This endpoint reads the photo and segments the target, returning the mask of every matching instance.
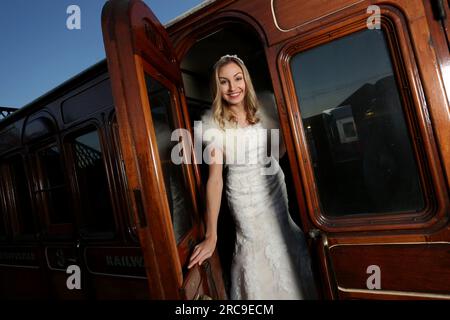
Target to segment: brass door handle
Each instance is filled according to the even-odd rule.
[[[308,234],[310,238],[314,240],[318,240],[322,235],[322,232],[318,229],[311,229]]]

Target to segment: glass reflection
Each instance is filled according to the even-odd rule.
[[[326,214],[334,216],[350,214],[399,212],[420,210],[425,206],[416,163],[408,131],[385,37],[382,30],[365,30],[298,54],[292,59],[291,67],[305,131],[319,192],[322,208]]]

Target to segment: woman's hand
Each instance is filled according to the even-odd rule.
[[[214,252],[216,245],[217,240],[216,237],[209,236],[211,237],[206,237],[202,242],[195,246],[194,250],[192,254],[189,262],[188,269],[192,268],[192,267],[198,263],[200,265],[207,259],[211,257]]]

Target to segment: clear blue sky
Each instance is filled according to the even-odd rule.
[[[101,10],[106,0],[0,0],[0,106],[21,107],[35,99],[88,67],[105,58],[101,29]],[[162,23],[167,22],[200,3],[204,0],[143,0],[150,7]],[[81,8],[81,30],[67,30],[66,21],[69,16],[66,12],[68,6],[74,4]]]

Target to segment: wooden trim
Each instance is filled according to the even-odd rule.
[[[33,165],[32,172],[29,179],[33,182],[32,191],[32,201],[37,203],[36,204],[37,211],[42,223],[45,227],[44,232],[44,237],[47,239],[57,238],[72,239],[75,237],[76,218],[74,215],[71,193],[71,181],[68,177],[67,171],[66,154],[61,142],[61,137],[57,135],[48,138],[30,147],[30,157]],[[69,221],[64,223],[52,223],[49,216],[50,212],[49,206],[48,193],[44,191],[43,172],[41,160],[38,155],[39,152],[50,148],[52,147],[57,147],[60,153],[60,163],[64,181],[65,188],[67,195],[67,200],[70,204]]]
[[[171,38],[174,44],[178,61],[182,61],[186,54],[195,43],[230,25],[243,25],[255,32],[263,46],[267,46],[268,40],[264,28],[253,17],[238,11],[227,10],[219,12],[215,15],[202,20],[192,28],[176,34],[171,33]]]
[[[128,13],[137,2],[133,1],[119,1],[109,2],[104,6],[102,14],[102,27],[114,99],[119,130],[120,143],[128,179],[128,191],[136,222],[140,220],[137,214],[137,205],[133,196],[133,190],[141,190],[146,218],[148,223],[147,227],[137,228],[147,269],[147,276],[150,298],[157,299],[176,299],[181,298],[178,289],[181,284],[181,269],[175,269],[179,262],[178,253],[173,250],[175,246],[173,238],[168,236],[166,220],[161,214],[164,210],[164,205],[158,187],[158,179],[155,173],[158,169],[158,163],[155,157],[156,145],[150,138],[152,125],[150,111],[143,112],[143,103],[147,103],[141,93],[145,88],[140,75],[143,71],[138,58],[134,52],[132,29],[130,31],[131,19]],[[175,266],[175,268],[163,268],[159,266]],[[147,13],[149,9],[144,8],[143,14]]]
[[[3,197],[2,201],[4,206],[3,216],[5,228],[6,236],[11,237],[11,240],[16,241],[36,241],[39,235],[40,229],[39,217],[36,214],[36,203],[32,187],[32,177],[28,162],[28,157],[24,149],[8,154],[0,164],[0,174],[4,176],[3,183],[0,182],[0,193],[3,185],[4,197],[0,196],[0,201]],[[25,195],[28,199],[32,211],[31,213],[32,225],[33,229],[31,233],[25,233],[23,229],[23,222],[20,218],[25,218],[21,208],[20,212],[17,205],[18,197],[16,193],[16,187],[13,180],[10,161],[15,157],[19,157],[27,182],[27,194]],[[0,210],[2,207],[0,204]]]
[[[431,298],[450,299],[448,288],[448,266],[449,257],[447,253],[450,242],[446,241],[434,242],[394,242],[380,242],[374,241],[369,243],[351,244],[342,244],[332,245],[329,249],[337,275],[337,286],[340,292],[365,293],[371,295],[405,296]],[[365,269],[373,263],[381,268],[381,289],[373,290],[367,290],[366,283],[367,275]],[[348,256],[359,256],[359,260],[348,260]],[[442,261],[438,262],[432,260],[439,257]],[[423,257],[422,261],[416,261],[418,257]]]
[[[128,184],[124,164],[123,156],[120,148],[119,131],[115,111],[112,111],[110,115],[105,128],[107,139],[109,141],[110,155],[110,160],[111,188],[114,193],[115,202],[117,206],[116,210],[119,213],[122,225],[122,230],[124,238],[128,243],[131,239],[132,244],[140,243],[137,232],[138,224],[134,219],[134,217],[131,206],[131,201],[128,197]]]
[[[178,244],[174,243],[180,259],[179,264],[180,268],[185,265],[190,254],[190,242],[200,238],[198,234],[199,232],[198,227],[199,223],[198,204],[196,198],[194,177],[189,165],[182,163],[183,181],[191,194],[188,195],[193,206],[194,212],[190,213],[192,227],[190,231],[186,233]],[[171,123],[177,128],[184,129],[183,118],[180,112],[180,98],[177,92],[177,87],[161,75],[157,73],[155,69],[143,59],[138,63],[142,65],[142,70],[141,79],[146,86],[145,73],[164,85],[169,91],[171,95],[171,114],[174,116],[172,120],[176,123]],[[170,230],[169,234],[175,242],[175,236],[172,222],[170,218],[171,214],[167,198],[167,193],[164,179],[159,179],[159,189],[161,193],[162,200],[165,204],[165,210],[166,222]],[[155,172],[157,177],[164,177],[157,148],[155,154],[158,164],[158,171]],[[157,141],[154,130],[152,130],[152,141]],[[146,95],[146,100],[151,115],[151,105],[149,105],[148,95]],[[187,154],[184,153],[185,162],[192,161],[191,159],[187,159]],[[193,148],[191,147],[191,151],[193,155]],[[185,147],[189,147],[186,143]],[[147,91],[145,86],[145,92]]]
[[[396,9],[386,6],[382,6],[382,24],[384,28],[392,33],[394,25],[396,38],[388,35],[391,46],[399,40],[399,46],[391,47],[391,52],[394,56],[395,72],[403,71],[407,78],[397,73],[397,77],[411,85],[411,98],[405,101],[407,109],[411,111],[404,116],[408,119],[407,124],[414,135],[416,130],[420,130],[420,135],[423,140],[424,150],[413,140],[416,158],[421,158],[425,152],[429,161],[418,161],[422,184],[425,196],[433,189],[429,186],[433,184],[436,195],[436,200],[426,199],[427,206],[425,210],[419,213],[412,212],[408,214],[388,214],[381,216],[374,214],[364,216],[352,217],[331,218],[326,216],[321,212],[319,199],[316,192],[317,188],[302,123],[294,85],[289,65],[291,57],[295,54],[316,46],[364,29],[366,25],[366,17],[365,13],[349,18],[346,25],[338,29],[334,28],[328,28],[302,38],[297,37],[290,41],[281,49],[278,59],[278,67],[284,77],[282,77],[283,90],[286,98],[291,121],[297,136],[296,153],[303,156],[303,160],[299,163],[302,173],[303,180],[309,191],[306,193],[309,215],[315,224],[326,231],[345,231],[428,228],[439,222],[445,223],[443,218],[449,205],[445,190],[445,183],[442,178],[436,147],[434,143],[432,127],[426,120],[427,108],[414,62],[414,57],[408,45],[408,36],[404,31],[407,27],[400,13]],[[400,50],[405,58],[399,66]],[[412,110],[418,119],[413,122]],[[426,178],[431,177],[431,181]]]
[[[319,269],[320,273],[322,288],[323,298],[327,300],[336,300],[338,296],[337,289],[337,283],[335,275],[333,269],[333,265],[329,253],[329,248],[328,239],[326,235],[322,233],[321,235],[321,239],[318,239],[315,245],[316,252],[318,253],[318,261],[320,265]]]
[[[450,300],[450,295],[413,292],[392,291],[386,290],[371,290],[353,289],[338,287],[340,299],[352,299],[393,300]]]
[[[303,23],[299,25],[297,25],[288,29],[284,29],[280,26],[278,21],[277,18],[274,5],[274,0],[271,0],[271,11],[273,19],[273,22],[277,29],[281,32],[287,33],[299,28],[301,28],[307,25],[325,18],[331,15],[334,15],[342,11],[366,1],[367,0],[355,0],[347,5],[338,9],[338,10],[330,12],[324,15],[315,18],[311,20],[308,20]]]
[[[68,141],[73,141],[73,138],[91,132],[95,132],[98,136],[99,141],[102,154],[102,160],[111,208],[111,212],[114,224],[112,232],[112,237],[97,237],[95,233],[85,236],[79,234],[80,237],[84,239],[117,241],[123,239],[122,222],[120,211],[117,209],[115,197],[116,197],[111,180],[112,174],[110,170],[110,150],[109,140],[106,138],[104,128],[105,130],[104,122],[100,119],[92,118],[70,128],[61,135],[61,138],[66,166],[65,169],[68,173],[68,179],[70,183],[70,196],[72,197],[74,218],[78,226],[78,231],[80,231],[85,219],[82,206],[80,205],[82,201],[79,186],[75,158],[71,143]]]

